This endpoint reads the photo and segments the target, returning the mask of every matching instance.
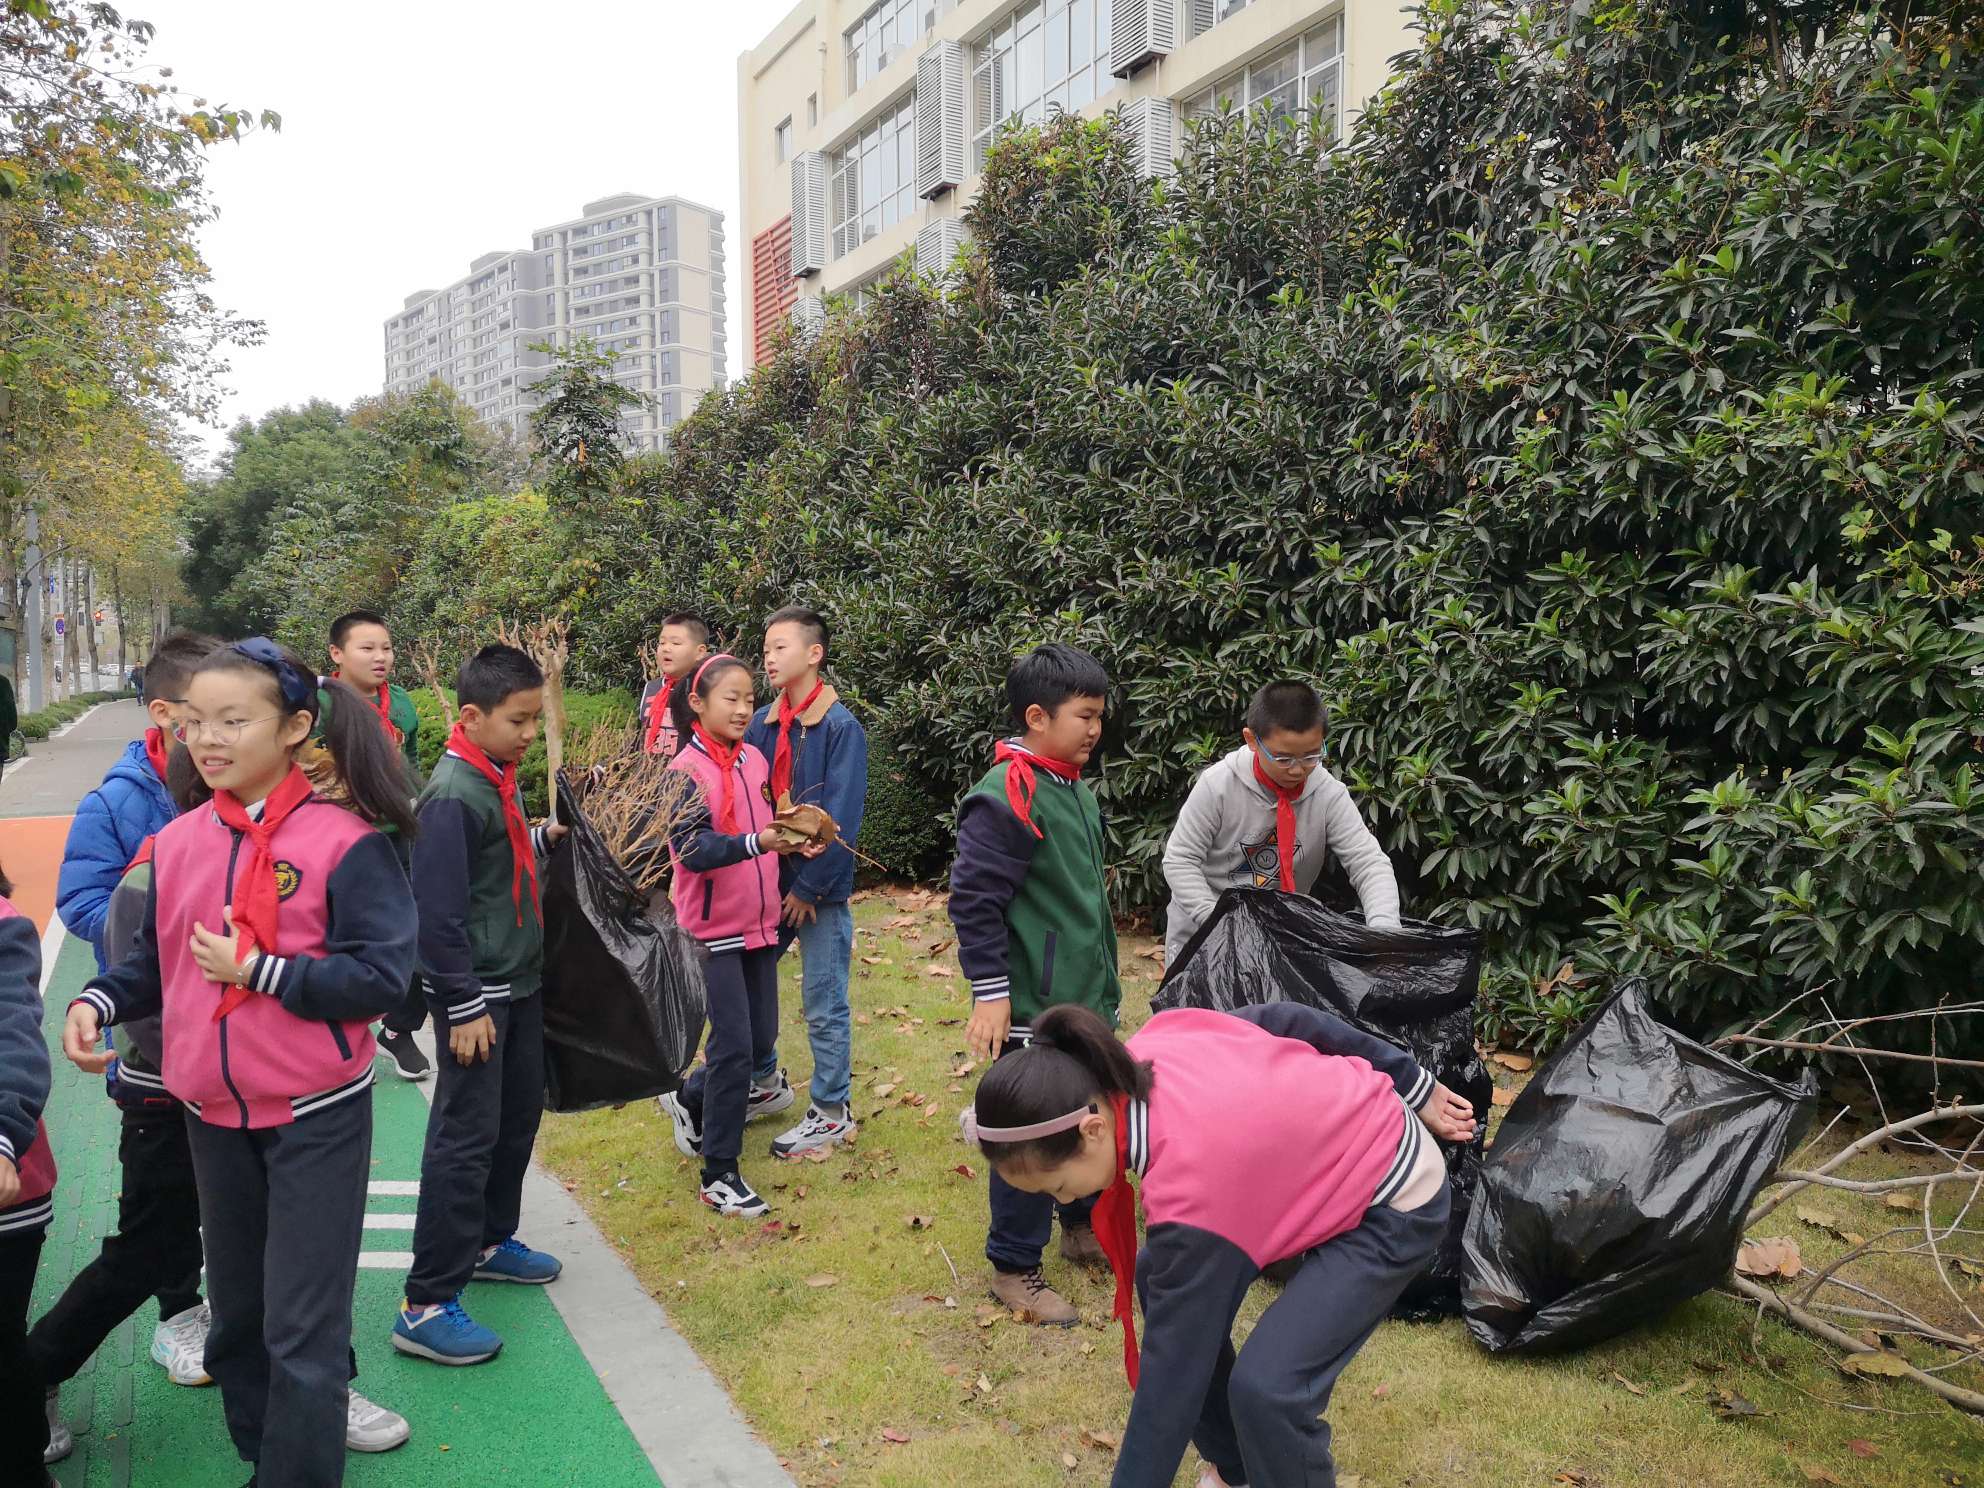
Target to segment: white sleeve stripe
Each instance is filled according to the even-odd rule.
[[[763,854],[764,847],[756,833],[746,835],[746,856],[754,858]]]
[[[102,992],[90,987],[80,994],[76,1000],[85,1003],[98,1012],[100,1023],[107,1026],[113,1021],[114,1010],[107,997]]]
[[[10,1161],[14,1160],[15,1154],[10,1139],[0,1134],[0,1157],[4,1157]]]
[[[997,991],[974,993],[974,1000],[978,1002],[984,1002],[1004,1000],[1010,1001],[1011,995],[1009,990],[1002,989]]]
[[[1418,1072],[1418,1077],[1414,1082],[1409,1093],[1405,1098],[1408,1105],[1416,1109],[1430,1097],[1435,1082],[1431,1072],[1422,1068]]]

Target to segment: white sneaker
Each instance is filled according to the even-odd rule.
[[[204,1365],[204,1353],[211,1322],[210,1307],[203,1303],[159,1323],[153,1336],[150,1352],[151,1360],[166,1369],[173,1384],[193,1387],[210,1385],[212,1380]]]
[[[774,1083],[765,1087],[753,1082],[747,1094],[746,1123],[786,1111],[793,1106],[796,1097],[786,1072],[781,1068]]]
[[[392,1450],[404,1444],[410,1437],[410,1427],[405,1418],[378,1405],[352,1389],[348,1391],[347,1424],[345,1442],[347,1450],[364,1453],[380,1453]]]
[[[806,1115],[799,1124],[774,1140],[770,1149],[772,1156],[779,1158],[790,1158],[812,1150],[826,1148],[855,1137],[858,1125],[851,1119],[851,1108],[841,1105],[839,1115],[831,1115],[810,1103]]]
[[[658,1108],[671,1120],[675,1145],[684,1157],[700,1157],[702,1136],[699,1124],[676,1093],[670,1092],[657,1097]]]
[[[768,1212],[769,1205],[733,1170],[703,1187],[701,1193],[702,1202],[725,1217],[756,1217]]]

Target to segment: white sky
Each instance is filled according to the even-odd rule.
[[[481,252],[529,247],[532,229],[577,217],[583,203],[623,191],[680,196],[714,206],[725,214],[731,376],[739,376],[744,348],[735,61],[790,9],[794,0],[728,0],[710,7],[687,0],[562,0],[550,5],[502,0],[350,0],[330,8],[280,0],[127,0],[125,11],[158,27],[149,56],[193,95],[282,114],[282,130],[213,151],[208,180],[222,215],[202,235],[218,305],[266,323],[264,345],[234,352],[223,423],[319,396],[341,404],[380,390],[383,376],[382,323],[412,291],[452,283]],[[224,443],[221,430],[199,430],[209,449]]]

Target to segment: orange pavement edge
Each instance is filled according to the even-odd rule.
[[[57,880],[72,816],[50,816],[46,817],[0,818],[0,865],[15,886],[11,901],[21,913],[29,915],[44,935],[53,915]]]

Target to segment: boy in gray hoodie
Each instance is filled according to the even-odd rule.
[[[1242,746],[1201,772],[1167,841],[1162,865],[1171,894],[1166,930],[1166,965],[1175,965],[1225,889],[1238,886],[1278,887],[1287,892],[1310,892],[1332,852],[1343,865],[1360,899],[1368,925],[1398,927],[1399,895],[1392,865],[1360,816],[1346,786],[1321,764],[1326,719],[1320,698],[1307,683],[1286,680],[1261,688],[1248,708]]]

